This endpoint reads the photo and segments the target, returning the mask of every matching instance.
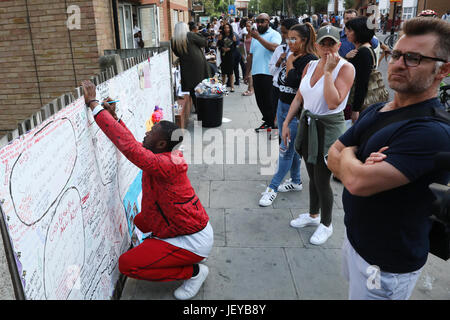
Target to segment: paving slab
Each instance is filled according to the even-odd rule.
[[[261,192],[265,191],[267,182],[261,181],[211,181],[210,200],[210,208],[259,208],[259,200],[261,196]]]
[[[259,209],[226,209],[225,214],[226,230],[227,246],[234,247],[303,247],[304,245],[300,236],[296,229],[289,227],[289,222],[291,218],[291,213],[287,210],[268,208],[263,208]]]
[[[288,300],[297,299],[297,294],[294,287],[291,273],[287,261],[285,252],[283,248],[246,248],[224,247],[214,247],[206,264],[210,267],[210,273],[204,284],[204,298],[210,300],[280,300]]]
[[[244,164],[224,164],[224,180],[229,181],[247,181],[245,180],[260,181],[258,180],[264,181],[264,183],[268,180],[268,176],[264,175],[261,175],[261,166],[257,164],[256,165]]]
[[[203,181],[222,180],[224,179],[223,164],[218,165],[196,164],[194,165],[190,165],[188,169],[188,176],[191,181],[192,182],[200,180]]]
[[[299,299],[312,300],[310,299],[330,300],[347,299],[348,285],[342,274],[342,257],[340,249],[306,248],[285,248],[286,252],[293,276],[295,285],[299,294]]]

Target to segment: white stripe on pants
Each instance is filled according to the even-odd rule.
[[[346,237],[342,248],[343,260],[343,274],[349,283],[349,300],[408,300],[410,297],[422,270],[422,268],[416,271],[409,273],[390,273],[382,271],[377,267],[369,264],[356,252]]]

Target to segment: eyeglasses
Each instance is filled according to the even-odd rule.
[[[434,57],[425,56],[418,53],[411,52],[407,52],[403,53],[397,50],[395,50],[390,53],[390,58],[389,63],[393,63],[391,62],[396,61],[399,59],[403,56],[403,58],[404,62],[407,67],[414,67],[418,66],[421,62],[422,59],[429,59],[435,61],[448,62],[445,60],[440,58]]]
[[[268,20],[265,19],[257,19],[255,20],[257,24],[262,24],[266,21]]]
[[[297,40],[296,38],[287,38],[286,41],[287,44],[291,43],[292,44],[293,44],[298,41]]]

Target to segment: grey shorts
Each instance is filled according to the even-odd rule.
[[[349,300],[405,300],[409,299],[423,268],[410,273],[390,273],[381,271],[379,267],[367,263],[354,249],[346,237],[342,248],[343,260],[342,273],[349,283]]]

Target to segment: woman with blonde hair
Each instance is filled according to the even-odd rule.
[[[207,62],[202,48],[207,47],[207,39],[199,34],[189,31],[188,25],[184,22],[178,22],[175,26],[173,38],[171,40],[171,45],[173,53],[179,58],[181,70],[181,83],[182,91],[191,93],[185,96],[185,100],[186,102],[182,110],[181,123],[181,128],[185,128],[190,114],[191,107],[193,102],[195,103],[195,94],[194,89],[203,79],[211,77],[212,72],[210,67]]]

